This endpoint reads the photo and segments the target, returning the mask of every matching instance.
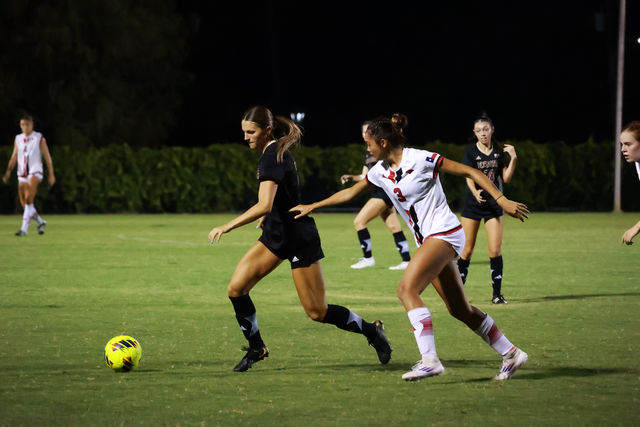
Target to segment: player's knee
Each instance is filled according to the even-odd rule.
[[[305,307],[305,311],[308,317],[312,320],[316,322],[322,322],[324,319],[326,315],[326,307]]]
[[[456,307],[448,306],[448,310],[451,315],[458,320],[466,324],[472,321],[473,312],[463,306],[461,307]]]
[[[409,300],[413,295],[415,293],[410,286],[406,283],[401,281],[398,286],[397,289],[397,296],[400,301],[404,302]]]
[[[360,230],[366,228],[367,223],[359,218],[357,217],[356,217],[353,222],[355,230]]]

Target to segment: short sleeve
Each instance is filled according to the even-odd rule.
[[[285,174],[284,167],[284,162],[277,163],[277,150],[272,150],[270,146],[262,156],[258,168],[258,181],[268,181],[266,180],[274,181],[279,184],[282,183]]]

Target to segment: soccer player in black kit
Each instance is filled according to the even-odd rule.
[[[222,226],[213,228],[209,234],[210,243],[218,242],[223,234],[265,216],[261,224],[263,232],[261,236],[240,261],[228,285],[228,295],[234,308],[237,320],[249,344],[246,354],[233,370],[238,372],[247,371],[255,363],[269,356],[269,351],[262,339],[258,326],[256,309],[248,293],[258,282],[288,258],[291,265],[293,280],[301,303],[306,313],[312,320],[335,325],[339,328],[364,335],[370,345],[374,347],[381,363],[386,364],[390,360],[392,349],[384,333],[383,323],[377,320],[372,323],[366,322],[359,315],[342,306],[326,304],[324,282],[319,260],[324,257],[319,236],[314,220],[306,217],[296,220],[289,210],[300,203],[297,172],[295,162],[288,148],[300,141],[301,131],[293,121],[281,116],[274,117],[271,111],[265,107],[255,106],[246,111],[242,119],[242,130],[249,147],[262,152],[257,175],[259,182],[258,202],[242,214]]]
[[[485,227],[487,234],[493,296],[491,301],[495,304],[507,304],[506,300],[502,294],[503,261],[501,251],[501,247],[503,235],[503,211],[493,198],[485,191],[477,186],[473,181],[467,178],[468,190],[465,195],[461,221],[466,237],[466,243],[458,261],[458,268],[464,284],[468,276],[469,266],[481,220],[485,220]],[[464,153],[462,163],[482,171],[500,191],[503,191],[503,183],[509,183],[515,170],[517,156],[513,146],[505,144],[504,149],[492,139],[495,129],[491,119],[484,114],[475,120],[473,129],[477,142],[467,147]],[[504,156],[505,152],[509,155],[508,159]]]

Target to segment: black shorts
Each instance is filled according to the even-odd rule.
[[[463,208],[461,214],[462,217],[479,221],[483,219],[486,221],[503,216],[503,211],[502,209],[493,198],[483,195],[487,201],[480,203],[468,192],[465,196]]]
[[[392,201],[390,199],[386,193],[380,187],[374,186],[370,192],[370,197],[372,198],[376,198],[381,199],[385,202],[388,207],[392,207],[393,205]]]
[[[308,217],[304,217],[296,221],[288,227],[271,225],[266,220],[263,226],[263,232],[259,240],[273,253],[280,259],[288,259],[291,265],[291,269],[307,267],[324,257],[317,228],[313,219]]]

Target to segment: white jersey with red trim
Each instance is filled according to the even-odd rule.
[[[40,142],[44,139],[41,133],[34,131],[28,136],[23,133],[16,135],[15,140],[17,151],[17,176],[25,178],[36,173],[43,174],[42,156],[40,148]]]
[[[367,178],[368,182],[383,189],[392,201],[396,209],[414,233],[416,243],[419,247],[426,238],[451,233],[460,229],[461,225],[457,217],[451,210],[448,204],[438,176],[438,171],[443,159],[439,154],[412,148],[404,148],[400,165],[396,170],[390,168],[386,162],[379,162],[368,171]]]

